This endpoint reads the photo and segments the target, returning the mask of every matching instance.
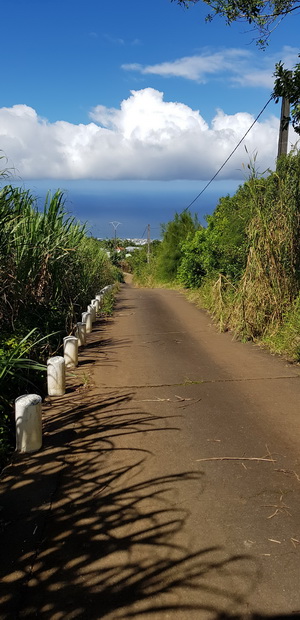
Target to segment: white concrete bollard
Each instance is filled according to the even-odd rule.
[[[99,301],[99,307],[101,307],[103,298],[103,294],[100,293],[96,295],[95,298],[96,299]]]
[[[78,364],[78,339],[74,336],[68,336],[63,339],[64,349],[64,357],[65,363],[67,368],[75,368]]]
[[[94,313],[94,321],[96,321],[97,309],[95,302],[95,300],[91,300],[91,304],[90,304]]]
[[[100,308],[100,303],[98,299],[96,298],[91,301],[91,305],[95,308],[96,314],[96,316],[99,312]]]
[[[84,346],[86,343],[86,323],[82,322],[78,322],[75,327],[75,334],[78,340],[78,346]]]
[[[42,414],[41,407],[42,399],[39,395],[33,394],[29,394],[18,397],[15,401],[16,442],[16,448],[18,452],[28,453],[38,451],[42,445]]]
[[[65,361],[64,357],[60,356],[55,356],[48,359],[47,362],[47,376],[48,396],[61,396],[65,394]]]
[[[92,316],[90,312],[85,312],[83,313],[82,314],[82,322],[86,324],[86,333],[91,333],[92,331]]]
[[[95,322],[96,320],[96,312],[95,307],[90,304],[87,308],[87,312],[89,312],[92,316],[92,322]]]

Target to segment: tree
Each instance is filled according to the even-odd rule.
[[[256,42],[263,50],[267,45],[268,39],[275,28],[279,25],[282,20],[290,14],[300,9],[300,0],[201,0],[211,8],[212,12],[207,15],[206,21],[211,21],[217,15],[223,17],[228,25],[234,22],[243,22],[248,23],[257,34]],[[275,78],[275,83],[272,95],[277,103],[280,97],[288,98],[292,107],[291,110],[291,116],[286,119],[287,124],[291,119],[295,131],[300,135],[300,63],[297,63],[292,71],[285,68],[282,62],[276,64],[274,76]],[[192,4],[196,4],[200,0],[176,0],[177,3],[187,8]]]
[[[157,263],[157,278],[163,281],[172,281],[176,279],[177,273],[183,254],[181,247],[181,245],[186,239],[190,233],[194,234],[196,230],[201,228],[196,215],[193,217],[189,211],[184,211],[180,214],[176,213],[173,220],[162,226],[163,238],[159,248]]]
[[[300,134],[300,63],[296,64],[293,71],[284,68],[283,63],[279,62],[276,66],[274,75],[276,79],[275,80],[273,95],[276,101],[277,102],[280,97],[286,97],[289,101],[291,106],[291,117],[286,118],[287,123],[291,120],[296,133]]]
[[[213,214],[206,217],[208,225],[206,229],[206,246],[203,250],[202,255],[202,259],[203,265],[208,275],[221,274],[236,282],[240,278],[246,264],[248,248],[247,229],[252,216],[251,207],[251,186],[265,183],[264,179],[260,180],[253,179],[252,181],[240,186],[234,196],[229,196],[221,197],[217,206]]]
[[[248,23],[258,33],[257,44],[264,48],[271,33],[286,16],[300,8],[300,2],[296,0],[203,0],[213,11],[206,16],[206,21],[211,21],[215,16],[219,15],[224,18],[228,25],[236,21]],[[196,4],[199,0],[176,0],[178,4],[185,6],[187,8],[192,4]]]
[[[206,238],[206,228],[200,228],[193,233],[189,233],[185,241],[181,243],[182,257],[177,272],[177,280],[187,288],[200,287],[204,276],[207,274],[203,263],[203,253],[205,252]]]

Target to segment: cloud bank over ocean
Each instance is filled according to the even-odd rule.
[[[0,144],[2,150],[8,158],[8,162],[23,179],[35,178],[121,180],[173,180],[177,179],[196,180],[208,180],[222,164],[254,121],[252,114],[244,112],[229,115],[219,109],[209,125],[199,112],[180,102],[164,101],[163,93],[150,87],[140,90],[132,90],[130,96],[122,101],[119,109],[98,105],[90,111],[91,122],[84,124],[74,124],[61,120],[51,123],[38,115],[34,109],[23,104],[0,108]],[[256,123],[244,141],[249,155],[257,153],[257,161],[261,171],[273,166],[277,151],[278,119],[272,115]],[[248,163],[248,157],[242,144],[219,176],[224,179],[238,179],[243,177],[242,165]],[[297,142],[291,131],[290,142]]]

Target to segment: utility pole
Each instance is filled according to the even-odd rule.
[[[150,224],[148,224],[147,227],[147,262],[149,265],[150,261]]]
[[[117,227],[122,223],[115,221],[113,221],[109,223],[113,226],[114,230],[114,246],[116,250],[116,233]]]
[[[287,155],[288,143],[288,134],[290,115],[290,104],[289,100],[284,96],[282,99],[280,123],[278,145],[278,151],[277,158],[284,154]]]

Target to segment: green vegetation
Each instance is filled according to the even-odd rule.
[[[196,216],[194,219],[188,211],[185,211],[180,214],[176,213],[173,220],[167,224],[162,226],[163,238],[163,242],[160,247],[160,251],[157,255],[156,269],[158,279],[164,282],[171,281],[177,278],[177,273],[183,254],[182,244],[188,237],[192,237],[200,226]]]
[[[250,25],[252,30],[256,32],[257,36],[256,42],[260,47],[264,48],[267,44],[269,38],[274,29],[279,25],[283,18],[290,14],[296,15],[299,8],[299,2],[296,0],[202,0],[209,8],[211,12],[206,16],[206,21],[209,22],[216,16],[220,16],[224,19],[226,24],[229,25],[235,22],[242,22]],[[199,0],[172,0],[187,8],[191,5],[199,2]]]
[[[293,70],[285,69],[283,62],[276,63],[274,75],[275,81],[273,95],[277,103],[280,97],[284,97],[290,102],[291,108],[291,117],[285,118],[285,122],[287,125],[291,119],[296,133],[300,134],[300,63],[296,64]]]
[[[175,214],[174,218],[171,222],[162,225],[163,239],[162,243],[156,240],[151,243],[150,261],[148,263],[147,249],[145,246],[135,251],[128,261],[129,270],[132,270],[136,278],[140,284],[149,285],[156,283],[174,283],[178,277],[178,270],[180,267],[183,256],[183,244],[188,238],[192,238],[196,231],[201,228],[196,215],[194,219],[190,213],[187,211],[180,214]]]
[[[299,11],[300,5],[297,0],[203,0],[204,3],[210,7],[210,12],[206,17],[206,22],[211,22],[215,16],[224,18],[226,24],[230,25],[235,22],[243,22],[249,25],[251,30],[255,34],[254,39],[259,47],[264,50],[267,47],[269,39],[273,32],[280,24],[283,19],[290,15],[296,17]],[[284,97],[291,103],[291,117],[286,117],[284,121],[288,124],[291,119],[295,131],[300,135],[300,63],[297,63],[292,70],[285,68],[281,61],[276,63],[274,75],[275,79],[272,97],[277,103],[280,97]],[[187,8],[199,2],[199,0],[171,0]]]
[[[107,291],[103,298],[101,309],[101,314],[107,317],[112,315],[115,305],[116,298],[115,297],[115,291]]]
[[[189,213],[176,214],[174,220],[163,227],[162,241],[152,254],[151,262],[147,265],[145,255],[141,251],[132,263],[135,281],[142,284],[184,286],[191,300],[210,311],[222,330],[231,329],[237,337],[263,343],[273,351],[283,354],[296,361],[300,360],[300,153],[293,153],[278,160],[277,169],[264,178],[259,178],[250,164],[250,177],[237,191],[235,195],[221,198],[213,214],[207,217],[207,225],[203,229]]]
[[[112,264],[96,239],[87,236],[85,228],[66,213],[63,193],[59,190],[53,195],[48,193],[43,210],[38,210],[36,198],[29,192],[6,184],[0,191],[0,326],[1,330],[0,343],[0,461],[4,460],[11,437],[13,411],[12,406],[15,398],[26,391],[34,391],[43,394],[45,383],[45,359],[60,350],[63,337],[72,331],[75,322],[80,319],[82,312],[98,290],[119,277],[120,270]]]

